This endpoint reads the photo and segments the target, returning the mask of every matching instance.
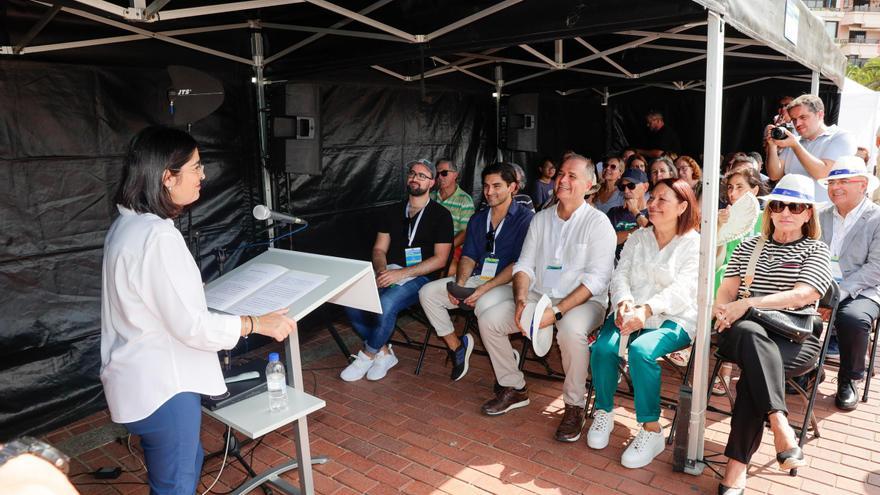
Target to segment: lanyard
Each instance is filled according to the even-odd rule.
[[[492,233],[493,235],[493,249],[490,254],[494,256],[497,246],[496,241],[506,219],[506,217],[501,220],[501,221],[495,229],[495,231],[491,230],[491,211],[487,218],[487,234]]]
[[[421,210],[416,218],[414,223],[410,222],[410,218],[407,216],[409,205],[409,201],[405,205],[405,214],[406,218],[408,222],[408,242],[407,247],[411,247],[413,241],[419,226],[420,221],[424,212],[427,208],[427,203]]]

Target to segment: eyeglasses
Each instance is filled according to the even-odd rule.
[[[411,179],[413,178],[417,178],[420,180],[430,180],[433,178],[423,173],[413,171],[409,171],[407,174],[407,178]]]
[[[486,233],[486,237],[485,238],[486,242],[485,247],[486,252],[490,253],[494,252],[495,238],[495,229]]]
[[[193,168],[189,169],[187,169],[181,168],[180,171],[187,172],[194,172],[198,175],[202,175],[204,172],[205,168],[204,164],[200,161],[195,164]]]
[[[454,171],[450,170],[441,170],[443,171],[438,171],[437,174],[439,176],[445,177],[449,175],[450,173],[454,173]]]
[[[633,183],[619,183],[617,186],[618,190],[622,192],[626,189],[633,190],[636,188],[637,184]]]
[[[780,201],[770,201],[766,207],[773,213],[781,213],[784,209],[788,208],[791,213],[796,215],[801,213],[810,208],[811,208],[811,205],[803,203],[787,203]]]

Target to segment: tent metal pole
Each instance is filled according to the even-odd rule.
[[[708,14],[707,34],[706,93],[704,143],[704,171],[703,182],[699,281],[697,297],[698,313],[694,361],[693,389],[687,449],[687,458],[684,469],[688,474],[701,475],[704,468],[704,432],[708,385],[709,341],[711,326],[711,308],[713,300],[715,267],[717,207],[719,191],[722,95],[723,87],[724,37],[724,22],[720,15],[710,10]]]
[[[254,74],[254,83],[256,94],[259,141],[260,165],[264,203],[267,208],[273,209],[273,189],[272,178],[268,168],[269,147],[268,142],[268,120],[265,90],[263,37],[261,30],[255,29],[251,36],[251,44]],[[269,220],[270,227],[268,233],[270,239],[275,238],[275,229],[271,226],[273,222]],[[274,242],[269,245],[274,248]]]
[[[813,95],[818,96],[820,87],[820,75],[819,71],[812,71],[811,76],[811,88],[810,93]]]
[[[501,65],[495,65],[495,91],[494,95],[495,99],[495,113],[496,117],[495,121],[496,139],[496,161],[503,161],[503,158],[501,150],[500,122],[501,112],[501,105],[500,103],[504,84],[503,75],[503,70]]]

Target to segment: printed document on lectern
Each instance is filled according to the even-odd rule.
[[[324,275],[292,270],[279,265],[267,263],[254,263],[227,275],[220,281],[206,290],[207,303],[209,308],[232,314],[243,314],[260,315],[289,306],[325,282],[328,277]]]

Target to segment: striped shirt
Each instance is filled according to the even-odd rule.
[[[823,296],[832,282],[829,248],[823,242],[804,237],[796,241],[785,244],[780,244],[772,240],[766,242],[756,265],[754,280],[750,288],[751,293],[768,294],[791,290],[796,283],[805,283],[815,288]],[[745,297],[745,278],[748,265],[759,236],[755,236],[745,240],[734,250],[727,267],[724,277],[740,277],[739,298]]]
[[[453,221],[454,235],[456,235],[465,229],[471,216],[475,213],[475,208],[473,198],[464,191],[459,185],[454,192],[447,200],[442,200],[438,191],[432,191],[430,195],[431,199],[436,201],[447,209],[451,214]]]

